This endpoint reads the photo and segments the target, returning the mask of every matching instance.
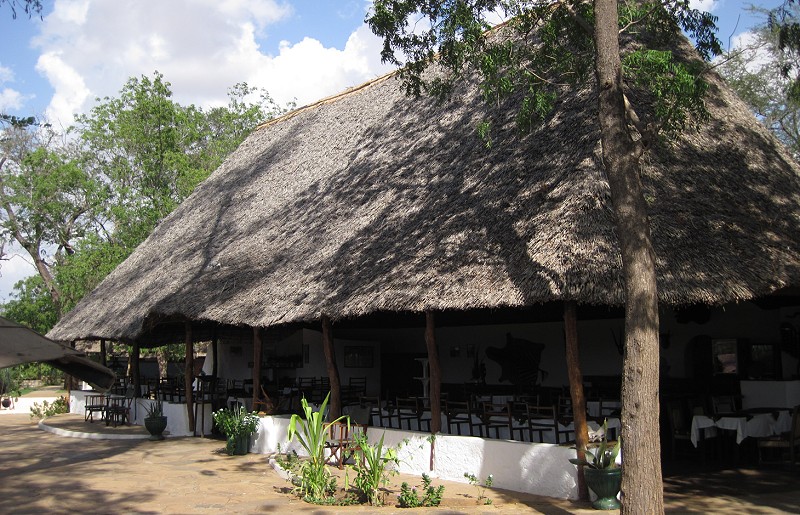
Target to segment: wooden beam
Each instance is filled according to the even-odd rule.
[[[262,334],[261,329],[257,327],[253,327],[253,367],[252,371],[253,387],[252,396],[253,394],[252,405],[255,410],[256,403],[259,399],[260,389],[261,365],[262,347]]]
[[[185,324],[185,358],[184,379],[185,395],[189,425],[189,429],[194,433],[196,428],[195,422],[193,400],[194,361],[192,323],[188,321]]]
[[[322,341],[326,362],[326,366],[330,383],[331,389],[329,405],[329,415],[328,420],[334,420],[341,415],[341,388],[333,341],[332,328],[332,322],[328,316],[323,315],[321,320],[322,324]]]
[[[586,403],[583,388],[582,374],[580,366],[577,325],[577,307],[575,301],[565,301],[564,306],[564,319],[566,350],[566,357],[571,398],[572,402],[576,444],[578,458],[584,458],[584,451],[588,444],[588,430],[586,416]],[[588,489],[584,480],[583,467],[578,467],[578,483],[579,497],[585,500],[589,499]]]
[[[430,428],[431,433],[435,434],[441,432],[441,373],[438,349],[435,337],[435,324],[434,313],[431,311],[426,311],[426,320],[425,339],[428,356],[428,362],[430,379],[429,388],[431,417]]]
[[[137,340],[132,343],[131,352],[131,370],[132,382],[134,390],[134,397],[138,398],[141,394],[141,385],[140,362],[140,346],[138,340]]]
[[[107,366],[107,353],[106,340],[101,338],[100,342],[101,362],[103,366]]]
[[[212,376],[217,380],[218,372],[218,360],[219,356],[218,351],[218,335],[217,331],[218,325],[214,325],[211,344],[213,356],[212,367]]]

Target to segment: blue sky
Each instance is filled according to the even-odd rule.
[[[267,89],[280,104],[295,100],[300,106],[362,83],[390,70],[379,61],[380,42],[362,22],[371,2],[367,0],[44,0],[43,19],[29,19],[22,13],[13,21],[8,4],[0,4],[0,112],[15,115],[43,115],[57,126],[69,126],[74,114],[89,111],[96,97],[115,96],[127,78],[160,71],[171,84],[176,101],[205,107],[225,103],[227,89],[240,81]],[[769,8],[777,6],[781,0],[758,2],[734,0],[693,0],[694,5],[718,15],[719,36],[726,47],[758,22],[746,10],[752,3]],[[14,283],[34,271],[21,254],[0,263],[0,300],[6,299]]]

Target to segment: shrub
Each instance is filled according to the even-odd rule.
[[[30,417],[42,419],[59,414],[68,413],[68,403],[65,397],[61,397],[50,403],[45,400],[40,406],[39,403],[34,403],[30,410]]]
[[[445,489],[444,484],[434,488],[431,479],[428,475],[423,473],[422,476],[423,490],[424,494],[422,498],[418,496],[416,489],[409,487],[408,483],[404,482],[401,485],[401,492],[398,498],[400,508],[431,507],[436,507],[440,505],[443,495]]]

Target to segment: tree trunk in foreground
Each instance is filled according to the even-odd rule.
[[[330,318],[322,315],[322,340],[324,352],[326,360],[326,365],[331,387],[329,406],[329,415],[328,420],[334,420],[341,415],[341,388],[333,341],[332,328],[332,324]]]
[[[580,365],[577,326],[577,307],[575,301],[565,301],[564,306],[564,324],[566,355],[571,398],[572,402],[577,456],[580,460],[586,457],[584,451],[588,444],[588,430],[586,416],[586,401],[584,393],[582,375]],[[584,479],[583,467],[578,466],[578,488],[579,498],[585,500],[589,499],[588,489]]]
[[[642,148],[630,136],[626,120],[619,46],[617,0],[595,0],[596,77],[599,96],[599,114],[604,162],[616,218],[616,228],[621,250],[625,296],[625,348],[622,383],[622,510],[622,514],[663,514],[663,489],[660,456],[659,411],[658,388],[659,384],[658,309],[654,256],[639,171]]]

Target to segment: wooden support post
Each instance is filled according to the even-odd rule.
[[[100,343],[101,362],[103,366],[107,366],[107,353],[106,340],[101,338]]]
[[[253,387],[252,395],[253,395],[252,405],[254,409],[260,396],[261,359],[262,351],[262,334],[261,329],[257,327],[253,327],[253,367],[252,371]]]
[[[329,405],[329,415],[328,420],[334,420],[341,415],[341,388],[333,341],[332,328],[332,324],[329,316],[323,315],[321,320],[322,324],[322,338],[323,348],[326,360],[326,365],[331,389]]]
[[[134,397],[136,398],[140,397],[141,393],[140,354],[140,345],[137,339],[132,343],[131,352],[131,374],[134,393]]]
[[[430,428],[431,433],[435,434],[441,432],[441,375],[438,349],[435,337],[435,324],[434,313],[431,311],[425,311],[426,319],[425,340],[427,349],[430,380],[429,387],[431,417]]]
[[[576,446],[578,458],[584,458],[584,451],[588,444],[588,430],[586,416],[586,403],[584,395],[582,376],[579,357],[577,323],[577,307],[575,301],[564,301],[564,318],[567,367],[573,411]],[[583,467],[578,467],[578,485],[579,497],[584,500],[589,499],[588,489],[584,480]]]
[[[213,355],[212,368],[212,375],[216,381],[218,374],[218,360],[219,356],[218,351],[218,340],[217,327],[215,324],[213,331],[211,345]]]
[[[185,324],[185,359],[184,378],[185,396],[187,409],[189,428],[196,435],[196,430],[193,401],[194,360],[192,324],[188,321]]]

